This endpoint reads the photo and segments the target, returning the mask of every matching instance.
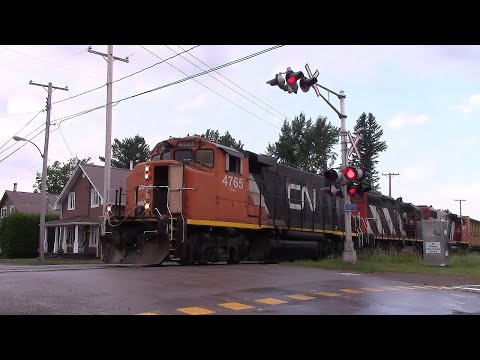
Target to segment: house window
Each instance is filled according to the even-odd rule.
[[[7,216],[7,207],[2,207],[0,213],[0,218],[3,218]]]
[[[68,194],[68,210],[74,210],[75,208],[75,194],[76,193],[72,192]]]
[[[14,205],[10,205],[10,209],[9,213],[12,214],[15,212],[15,206]]]
[[[100,200],[98,192],[94,189],[92,189],[91,192],[91,208],[94,208],[99,206]]]

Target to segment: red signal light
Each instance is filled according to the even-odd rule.
[[[343,171],[344,177],[345,175],[346,180],[350,181],[355,180],[357,176],[357,172],[354,168],[350,167],[346,167]]]
[[[287,81],[289,84],[293,84],[297,81],[296,77],[292,76],[293,77],[289,77],[287,80]]]
[[[347,189],[348,194],[351,196],[356,194],[356,188],[354,187],[350,187],[352,188]]]

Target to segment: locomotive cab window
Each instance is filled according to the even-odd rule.
[[[170,160],[171,158],[171,153],[170,151],[155,155],[151,158],[151,161],[162,160]]]
[[[241,160],[240,158],[227,153],[226,156],[226,172],[232,172],[237,174],[241,174],[242,172],[242,165]]]
[[[195,151],[195,161],[201,163],[201,164],[211,168],[214,166],[214,154],[212,149],[200,149]]]
[[[191,161],[193,157],[192,154],[192,150],[176,150],[174,155],[174,159],[181,162],[186,161]]]

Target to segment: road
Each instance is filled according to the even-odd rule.
[[[417,315],[480,314],[480,286],[452,278],[409,274],[364,274],[271,264],[208,265],[183,267],[178,265],[168,265],[157,267],[90,265],[63,265],[19,266],[0,264],[0,314],[76,315],[81,314],[116,315],[277,315],[383,315],[404,314]]]

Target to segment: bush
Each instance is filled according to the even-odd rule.
[[[34,257],[38,257],[40,215],[36,214],[14,213],[3,219],[0,225],[0,246],[3,258]],[[57,215],[48,214],[46,217],[46,221],[56,220],[60,217]]]

